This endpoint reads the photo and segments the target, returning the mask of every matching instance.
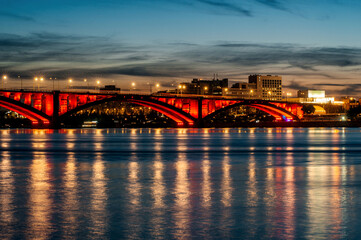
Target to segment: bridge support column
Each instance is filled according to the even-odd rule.
[[[60,128],[59,115],[59,95],[60,91],[53,91],[53,112],[52,121],[50,126],[54,129],[58,129]]]
[[[204,124],[202,116],[202,110],[203,98],[201,97],[199,97],[197,98],[198,102],[198,116],[196,124],[195,122],[195,127],[201,128],[204,127]]]

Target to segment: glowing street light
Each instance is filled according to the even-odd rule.
[[[84,77],[83,81],[85,81],[83,82],[87,84],[87,88],[89,89],[89,82],[86,77],[85,79]]]
[[[207,92],[208,88],[206,85],[204,88],[204,94]]]
[[[73,80],[71,78],[69,79],[68,80],[69,85],[68,83],[68,89],[70,89],[71,85],[71,84]]]
[[[224,88],[224,94],[227,94],[228,90],[228,88]]]
[[[38,79],[39,81],[38,77],[34,77],[33,88],[33,92],[35,89],[35,84],[38,84]]]
[[[132,81],[131,86],[129,91],[133,90],[131,89],[133,88],[134,90],[136,85],[134,81],[133,83]]]
[[[40,77],[38,82],[37,80],[38,84],[37,89],[39,92],[39,88],[40,82],[42,82],[45,80],[43,79],[45,78],[41,77]]]
[[[23,86],[22,88],[22,79],[20,75],[18,75],[18,79],[20,79],[20,88],[22,91]]]
[[[185,85],[181,85],[181,83],[179,86],[180,92],[181,95],[183,91],[183,89],[186,89],[186,86]]]
[[[159,82],[158,84],[157,82],[156,87],[159,88],[160,86]]]
[[[7,78],[7,75],[3,75],[2,80],[2,90],[4,87],[4,82]]]

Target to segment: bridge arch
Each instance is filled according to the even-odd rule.
[[[203,118],[203,121],[206,121],[212,118],[218,114],[224,111],[240,106],[247,106],[255,108],[267,113],[276,118],[277,121],[286,121],[299,120],[298,116],[297,116],[290,112],[282,108],[278,107],[275,105],[267,103],[263,101],[243,101],[236,103],[217,110],[208,115]]]
[[[112,97],[96,101],[91,102],[77,107],[59,116],[59,120],[60,122],[64,119],[77,112],[85,109],[90,107],[105,103],[114,101],[131,103],[139,105],[146,107],[150,107],[153,111],[154,110],[163,114],[171,119],[176,122],[177,126],[181,127],[183,126],[185,127],[194,126],[196,119],[187,113],[183,112],[179,109],[164,103],[147,97],[141,96],[118,96]]]
[[[33,126],[40,125],[45,125],[45,126],[50,124],[51,117],[50,117],[44,113],[30,106],[23,103],[6,97],[0,96],[0,106],[9,110],[16,112],[21,115],[22,115],[27,118],[31,121]]]

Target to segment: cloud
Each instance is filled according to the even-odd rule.
[[[341,67],[352,67],[361,65],[361,48],[347,48],[341,47],[329,48],[305,47],[300,45],[284,44],[262,44],[222,43],[222,44],[207,46],[199,46],[178,54],[182,57],[186,57],[197,61],[203,63],[213,64],[226,63],[237,66],[237,65],[246,66],[257,66],[271,64],[285,64],[308,71],[317,71],[318,67],[326,66]]]
[[[195,0],[198,2],[207,6],[208,6],[221,10],[225,11],[229,13],[234,13],[240,15],[249,17],[253,15],[252,14],[251,11],[244,8],[239,5],[234,4],[227,1],[208,0]]]
[[[15,20],[31,22],[35,22],[35,19],[34,18],[22,15],[16,14],[9,12],[0,11],[0,17],[10,18]]]
[[[37,74],[43,74],[60,78],[66,78],[70,76],[81,79],[85,77],[97,77],[117,79],[123,79],[128,76],[134,78],[159,78],[169,87],[168,81],[186,81],[195,77],[207,78],[216,72],[222,77],[231,77],[230,81],[246,79],[247,75],[257,73],[281,75],[293,79],[300,79],[300,81],[284,82],[286,88],[302,89],[303,84],[308,82],[307,86],[322,87],[315,85],[327,81],[330,87],[343,87],[346,81],[350,83],[356,81],[361,72],[361,48],[352,47],[313,47],[291,44],[263,44],[231,42],[225,42],[209,44],[179,43],[139,45],[116,41],[112,38],[104,37],[64,35],[43,32],[24,35],[0,34],[0,72],[6,72],[15,76],[19,74],[25,78],[31,78]]]
[[[256,0],[256,2],[260,3],[269,7],[274,8],[280,10],[288,10],[284,5],[284,4],[277,0]]]
[[[290,83],[283,86],[284,87],[291,89],[298,90],[305,90],[309,88],[309,87],[296,82],[297,81],[292,80],[294,81],[291,81]]]

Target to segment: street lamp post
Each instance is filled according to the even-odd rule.
[[[100,81],[98,79],[97,82],[96,81],[98,88],[99,92],[100,90]]]
[[[227,95],[228,91],[228,88],[225,88],[224,91],[224,95]]]
[[[67,80],[69,81],[68,88],[68,90],[70,90],[71,84],[72,83],[72,79]]]
[[[22,79],[20,75],[18,75],[18,79],[20,79],[20,86],[21,84],[20,90],[24,89],[23,88],[22,83]]]
[[[4,89],[4,82],[7,78],[7,75],[3,75],[2,80],[2,89]]]
[[[134,90],[136,85],[134,81],[133,83],[132,81],[130,91],[131,91],[133,87]]]
[[[52,80],[53,86],[53,90],[54,92],[55,88],[54,78],[51,77],[50,80]]]
[[[89,83],[87,79],[85,77],[84,79],[84,83],[88,84],[87,85],[87,89],[89,89]]]
[[[207,91],[208,93],[207,89],[208,91],[208,87],[206,85],[204,88],[204,94],[205,96]]]
[[[43,79],[45,78],[41,77],[39,82],[38,83],[38,92],[39,90],[39,86],[40,82],[43,82],[45,80]]]
[[[33,83],[33,91],[35,91],[35,86],[38,81],[38,77],[35,77]]]

